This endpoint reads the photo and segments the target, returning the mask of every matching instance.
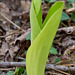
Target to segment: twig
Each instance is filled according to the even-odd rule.
[[[70,67],[68,68],[67,66],[60,66],[56,65],[56,66],[52,64],[47,64],[46,67],[46,69],[48,69],[52,68],[64,71],[68,71],[69,68],[70,70],[71,72],[75,72],[75,68],[74,67]]]
[[[61,24],[65,27],[66,27],[68,26],[61,21]]]
[[[19,29],[20,29],[24,32],[27,32],[24,30],[20,28],[22,27],[20,27],[14,23],[1,13],[2,18],[3,17],[8,21]]]
[[[57,75],[57,73],[53,73],[53,72],[48,71],[44,73],[46,74],[44,75]],[[61,74],[60,73],[60,75],[61,75]]]
[[[26,63],[24,62],[0,62],[0,67],[25,67],[26,65]]]
[[[6,71],[15,70],[15,67],[14,69],[12,68],[0,68],[1,71]]]
[[[22,57],[15,57],[15,59],[24,60],[26,59]]]
[[[73,60],[64,60],[66,61],[63,60],[56,63],[56,65],[57,65],[64,62],[64,63],[72,61]]]
[[[75,64],[64,64],[62,65],[58,65],[61,66],[75,66]]]
[[[61,73],[67,75],[71,75],[69,74],[57,69],[51,68],[52,69]]]
[[[75,8],[71,8],[65,11],[68,13],[73,12],[75,12]]]
[[[24,62],[0,62],[0,67],[26,67],[26,63]],[[46,68],[45,69],[47,70],[52,68],[64,71],[68,71],[69,68],[71,72],[75,72],[75,68],[73,67],[67,68],[69,67],[64,66],[60,66],[56,65],[56,66],[53,64],[46,64]]]

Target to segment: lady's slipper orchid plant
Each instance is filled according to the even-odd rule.
[[[44,71],[45,69],[46,63],[48,56],[48,55],[50,51],[51,45],[52,47],[53,40],[57,31],[57,29],[58,29],[61,18],[62,12],[64,5],[64,3],[60,1],[56,2],[50,9],[45,20],[43,24],[42,23],[42,13],[41,0],[32,0],[31,8],[30,12],[30,16],[31,30],[31,45],[28,50],[26,58],[26,63],[27,75],[44,75]]]

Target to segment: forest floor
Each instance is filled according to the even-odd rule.
[[[31,38],[30,31],[31,33],[30,22],[30,17],[29,13],[30,13],[31,0],[0,0],[0,75],[13,75],[14,72],[15,74],[15,75],[27,75],[26,72],[25,64],[22,62],[25,62],[26,56],[27,51],[29,47],[31,44]],[[45,72],[45,75],[75,75],[75,43],[75,4],[74,0],[62,0],[60,1],[64,1],[65,6],[64,7],[61,20],[60,25],[54,40],[53,43],[51,50],[48,57],[47,64]],[[43,0],[42,3],[42,18],[44,22],[44,18],[45,19],[48,12],[51,7],[56,1],[56,0]],[[17,62],[16,65],[14,65],[16,61]],[[19,74],[16,74],[17,73],[17,70]],[[16,66],[17,64],[19,66]],[[58,1],[60,0],[57,0]],[[6,63],[7,62],[9,63]],[[11,62],[13,63],[10,63]],[[19,63],[20,62],[22,63]]]

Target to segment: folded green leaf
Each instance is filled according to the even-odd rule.
[[[31,42],[33,42],[33,41],[37,36],[41,30],[41,28],[38,21],[36,14],[34,10],[33,4],[31,5],[30,16],[31,28]]]
[[[48,13],[46,18],[42,26],[42,29],[48,21],[59,8],[61,7],[62,3],[63,2],[56,2],[51,8]],[[59,5],[59,3],[60,3],[60,4]],[[59,15],[59,14],[58,13],[58,15]]]
[[[32,39],[31,37],[32,43],[29,49],[28,50],[26,58],[26,65],[27,71],[27,75],[44,75],[44,71],[45,69],[46,63],[50,49],[52,45],[53,40],[55,36],[57,29],[58,29],[60,20],[61,20],[62,10],[64,6],[64,3],[59,1],[60,2],[56,2],[52,7],[49,12],[47,17],[46,18],[45,22],[43,24],[41,29],[41,26],[39,25],[40,23],[38,22],[40,22],[37,17],[37,15],[34,8],[35,6],[34,7],[32,3],[30,15],[31,17],[30,16],[31,22],[31,33]]]
[[[35,8],[35,13],[38,14],[40,10],[41,4],[41,0],[32,0],[34,8]]]

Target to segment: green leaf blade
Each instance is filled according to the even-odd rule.
[[[35,10],[36,15],[39,13],[41,4],[41,0],[32,0],[33,2],[33,3]]]
[[[45,20],[42,26],[42,29],[44,27],[47,22],[53,15],[59,8],[60,6],[61,8],[61,4],[62,4],[60,0],[59,2],[58,2],[51,7],[49,11]]]
[[[41,29],[42,29],[41,25],[42,27],[42,7],[40,7],[40,10],[37,16],[37,19]]]

